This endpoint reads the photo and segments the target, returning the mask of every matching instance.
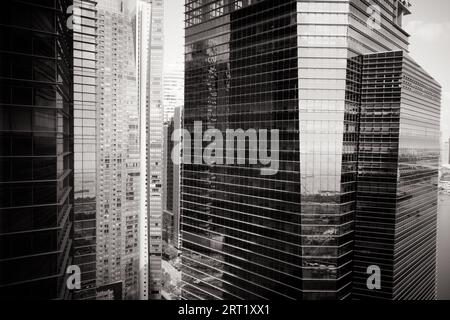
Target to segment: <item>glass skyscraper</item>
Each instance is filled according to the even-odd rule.
[[[97,194],[96,163],[97,140],[96,99],[97,82],[96,77],[96,39],[96,1],[81,0],[74,2],[74,121],[74,216],[75,223],[74,232],[74,264],[80,267],[81,271],[82,289],[74,294],[74,299],[96,299],[96,294],[96,198]]]
[[[374,298],[420,300],[436,298],[436,246],[438,174],[440,154],[440,101],[441,89],[438,83],[404,52],[397,51],[365,55],[362,57],[360,130],[359,139],[358,163],[357,204],[355,223],[354,264],[353,288],[356,298]],[[381,272],[381,290],[368,290],[366,283],[367,277],[366,269],[372,265],[380,266]]]
[[[433,251],[435,243],[436,188],[437,169],[435,145],[438,141],[440,89],[433,79],[425,100],[416,89],[402,92],[402,99],[373,105],[368,79],[381,75],[374,88],[376,94],[379,86],[387,92],[406,86],[406,79],[431,79],[407,57],[403,67],[391,63],[374,70],[370,63],[370,53],[394,51],[407,54],[409,36],[402,28],[402,16],[411,12],[408,1],[306,1],[288,0],[238,1],[228,0],[206,1],[186,1],[185,101],[184,128],[193,133],[194,121],[203,121],[203,131],[214,127],[223,132],[228,129],[279,129],[279,170],[274,176],[260,176],[260,167],[247,164],[238,166],[195,164],[183,164],[181,185],[183,294],[186,299],[343,299],[352,297],[399,298],[414,297],[406,293],[413,287],[422,298],[431,298],[431,289],[434,285],[433,258],[424,259],[420,250]],[[372,181],[383,182],[375,169],[382,169],[384,152],[395,158],[395,144],[400,160],[386,164],[396,172],[408,165],[412,176],[408,183],[408,173],[399,173],[398,180],[392,191],[399,199],[384,221],[373,220],[365,214]],[[378,136],[366,137],[365,126],[372,126],[373,133],[386,132],[382,120],[385,104],[395,104],[401,115],[392,126],[404,128],[401,133],[390,137],[392,145],[374,146],[380,159],[367,168],[364,163],[367,142],[383,143]],[[362,292],[362,273],[370,261],[378,261],[387,281],[392,272],[398,276],[394,285],[384,287],[388,295],[377,292]],[[391,238],[391,266],[385,269],[376,250],[380,245],[376,232],[367,233],[368,228],[379,228],[380,222],[383,228],[396,230]],[[421,197],[409,191],[407,185],[422,182],[431,202],[417,209],[416,218],[408,210]],[[426,134],[428,141],[425,159],[420,158],[424,141],[413,144],[409,135],[415,126]],[[420,263],[414,275],[422,280],[405,276],[405,262]],[[428,125],[416,123],[411,112],[428,113]],[[369,109],[374,111],[380,122],[366,124],[364,111]],[[376,203],[392,202],[391,196],[381,193]],[[390,73],[404,77],[396,83],[388,83]],[[414,239],[420,241],[421,249],[409,248]]]
[[[67,26],[67,21],[71,13],[69,9],[70,1],[58,0],[14,1],[3,1],[0,13],[0,293],[0,299],[66,299],[71,297],[66,285],[66,268],[72,264],[73,231],[74,181],[73,165],[74,160],[73,139],[74,128],[73,91],[73,41],[72,32]]]
[[[163,240],[175,248],[179,248],[180,216],[180,165],[172,162],[173,152],[178,151],[173,148],[175,148],[175,144],[172,138],[176,131],[181,129],[181,118],[182,108],[176,107],[173,111],[173,116],[170,122],[165,125],[164,130],[164,179],[163,184],[164,188],[163,195],[163,215]]]

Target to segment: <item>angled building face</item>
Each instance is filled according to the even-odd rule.
[[[96,299],[96,193],[97,189],[96,168],[96,142],[97,138],[96,103],[96,14],[96,1],[81,0],[74,2],[74,137],[74,221],[74,264],[80,267],[81,271],[82,288],[74,294],[74,299]]]
[[[409,13],[408,1],[375,1],[370,5],[363,1],[230,1],[187,1],[186,6],[186,55],[184,128],[193,133],[194,121],[202,121],[203,129],[216,128],[223,132],[227,129],[278,129],[280,133],[280,160],[278,173],[273,176],[260,176],[260,167],[195,164],[183,164],[181,187],[181,217],[183,261],[183,296],[188,299],[280,299],[343,299],[352,297],[354,276],[359,277],[364,266],[354,263],[354,257],[362,254],[354,237],[360,233],[360,194],[364,188],[358,184],[362,168],[358,163],[362,157],[360,123],[364,119],[365,93],[365,79],[371,76],[363,63],[371,53],[393,51],[407,52],[409,35],[401,28],[402,16]],[[438,196],[432,183],[437,177],[432,158],[425,174],[431,203],[420,210],[424,220],[401,222],[402,213],[395,214],[389,227],[399,235],[391,240],[398,255],[392,262],[398,271],[396,294],[392,293],[392,298],[405,298],[409,289],[414,288],[425,297],[434,285],[434,273],[417,284],[403,272],[403,261],[420,261],[420,253],[404,246],[410,242],[403,237],[419,237],[423,246],[432,252],[435,229],[431,227],[437,211],[433,203]],[[414,104],[430,113],[429,140],[434,141],[434,133],[439,131],[439,92],[437,85],[432,85],[427,99],[414,100],[403,96],[404,105]],[[420,153],[421,146],[409,144],[406,133],[397,137],[407,160],[408,152]],[[412,62],[406,62],[405,74],[421,75],[424,71],[413,71]],[[408,107],[404,107],[402,126],[410,122]],[[430,258],[416,272],[433,269]],[[395,192],[400,199],[405,184],[399,183]],[[386,72],[397,72],[398,66],[388,65]],[[420,230],[412,231],[414,224],[426,234],[421,239]],[[414,174],[421,175],[419,167],[413,165]],[[436,151],[430,143],[430,157]],[[377,253],[370,252],[365,263]],[[420,201],[414,193],[411,202]],[[400,161],[394,169],[402,170]],[[370,297],[383,298],[375,293]]]
[[[194,121],[203,121],[203,131],[213,127],[223,132],[227,129],[268,129],[275,128],[280,130],[280,162],[278,175],[261,177],[259,166],[231,166],[183,165],[181,186],[182,228],[183,297],[189,299],[218,299],[299,298],[302,292],[301,271],[301,258],[300,173],[298,101],[297,1],[263,1],[242,8],[242,1],[230,2],[217,1],[209,5],[197,7],[198,2],[187,2],[186,56],[184,129],[194,133]],[[202,30],[215,27],[206,33]]]
[[[360,65],[356,62],[361,54],[398,50],[408,50],[408,34],[402,30],[399,17],[403,14],[399,1],[378,1],[368,2],[353,0],[343,2],[329,1],[322,3],[314,1],[297,1],[298,45],[299,117],[301,195],[302,260],[303,298],[308,299],[343,299],[351,296],[353,243],[355,230],[354,221],[356,206],[358,142],[360,99],[358,92],[360,73]]]
[[[355,221],[354,268],[354,294],[356,298],[374,298],[412,300],[436,299],[436,251],[437,196],[440,149],[440,105],[441,89],[438,83],[431,77],[404,52],[392,52],[366,55],[362,57],[362,73],[360,129],[358,165],[357,208]],[[375,265],[381,268],[381,290],[371,290],[367,288],[367,268]]]
[[[66,285],[66,268],[72,264],[73,228],[73,81],[72,73],[73,63],[73,36],[66,23],[70,13],[70,1],[59,0],[55,1],[7,1],[2,4],[0,34],[0,229],[0,299],[63,299],[70,298]]]

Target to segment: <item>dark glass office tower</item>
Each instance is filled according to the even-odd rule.
[[[227,129],[278,129],[280,133],[280,160],[278,174],[271,176],[262,176],[257,165],[184,164],[182,171],[182,224],[183,296],[188,299],[253,299],[258,298],[283,299],[344,299],[352,297],[354,261],[361,252],[355,252],[355,234],[365,233],[359,231],[359,195],[360,154],[360,124],[364,102],[364,55],[379,52],[408,50],[408,35],[402,28],[402,16],[410,13],[408,1],[326,1],[266,0],[260,1],[186,1],[186,58],[184,127],[192,133],[195,121],[202,121],[203,129],[216,128],[223,132]],[[410,277],[396,279],[428,298],[426,286],[434,286],[433,274],[419,284]],[[410,250],[402,251],[406,234],[395,239],[399,252],[397,267],[422,253]],[[408,229],[427,249],[432,249],[432,229],[424,238]],[[390,229],[401,229],[400,212],[390,224]],[[414,102],[418,110],[429,108],[427,100],[419,99]],[[407,141],[404,146],[414,153],[420,153],[420,147]],[[432,120],[426,133],[439,131],[439,123]],[[430,218],[437,213],[431,204],[430,211],[418,212]],[[435,168],[427,172],[428,184],[434,180]],[[396,72],[395,66],[389,66],[379,72]],[[430,185],[430,202],[435,196]],[[404,298],[409,296],[400,294],[392,298]],[[417,222],[416,226],[419,230],[423,223]],[[380,298],[377,291],[371,297]]]
[[[74,264],[81,268],[81,290],[75,293],[74,299],[96,299],[96,190],[97,186],[96,171],[96,128],[97,124],[96,117],[96,27],[96,1],[76,0],[74,4],[74,160],[74,217],[75,221],[74,230]]]
[[[203,132],[212,127],[224,132],[228,129],[280,129],[280,158],[279,173],[271,176],[261,176],[261,167],[248,165],[237,166],[215,165],[184,165],[182,171],[182,229],[183,297],[190,299],[251,299],[266,298],[279,299],[302,299],[302,286],[300,180],[298,89],[297,2],[290,0],[258,2],[250,6],[241,8],[243,1],[231,2],[224,6],[222,1],[196,8],[198,1],[187,3],[185,103],[184,128],[192,132],[194,121],[203,121]],[[209,17],[200,24],[196,12],[200,12],[200,17]]]
[[[164,150],[163,161],[164,165],[163,182],[163,218],[162,239],[168,244],[173,244],[174,228],[173,201],[174,195],[173,182],[174,164],[172,161],[172,151],[174,147],[174,143],[171,139],[172,134],[174,131],[174,124],[172,117],[164,126]]]
[[[179,210],[180,194],[180,166],[172,161],[172,154],[174,151],[175,144],[172,138],[176,130],[181,129],[181,108],[176,106],[173,110],[173,115],[168,123],[164,127],[164,175],[163,217],[163,229],[162,227],[163,240],[175,248],[179,248],[180,216]]]
[[[10,1],[3,1],[0,13],[0,292],[0,298],[43,299],[62,299],[70,297],[66,285],[66,267],[72,263],[73,208],[73,37],[66,25],[70,1],[56,0]]]
[[[354,296],[361,299],[368,298],[397,299],[436,299],[436,240],[438,176],[440,153],[440,105],[441,89],[438,83],[430,76],[405,53],[401,51],[393,52],[364,55],[362,61],[361,107],[358,166],[357,208],[355,222],[354,273]],[[381,268],[381,290],[371,290],[367,288],[367,268],[373,264]]]

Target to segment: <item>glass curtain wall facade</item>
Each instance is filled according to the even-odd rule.
[[[0,13],[0,181],[0,299],[66,299],[71,297],[66,287],[66,267],[72,264],[73,210],[73,43],[72,31],[66,25],[71,2],[63,0],[38,0],[34,1],[4,1]]]
[[[297,2],[289,0],[278,1],[255,1],[251,6],[248,1],[216,1],[205,6],[206,2],[190,1],[186,3],[186,55],[184,128],[193,133],[194,121],[203,121],[203,132],[213,127],[223,132],[227,129],[280,129],[280,170],[276,175],[264,177],[260,175],[260,167],[248,165],[237,166],[184,164],[182,169],[181,206],[183,289],[183,297],[187,299],[298,299],[302,298],[300,188],[299,120],[298,103]]]
[[[356,206],[359,116],[361,98],[359,92],[361,67],[358,62],[360,54],[391,50],[408,50],[408,36],[398,23],[398,16],[407,13],[398,9],[399,1],[369,1],[352,0],[343,2],[331,1],[322,2],[312,1],[298,1],[298,20],[299,97],[301,197],[303,274],[304,286],[303,290],[305,299],[343,299],[351,297],[352,269],[354,230],[354,221]]]
[[[358,166],[357,210],[355,225],[354,277],[353,285],[355,297],[361,299],[369,298],[422,300],[436,298],[436,234],[438,190],[437,192],[440,149],[440,103],[441,89],[438,83],[431,77],[405,53],[399,51],[367,55],[362,56],[361,112]],[[368,290],[366,285],[367,277],[367,268],[372,265],[380,266],[381,272],[381,290]]]
[[[180,219],[180,211],[179,207],[180,197],[180,165],[174,163],[172,160],[175,144],[172,138],[176,130],[181,129],[181,108],[178,107],[174,109],[173,116],[171,120],[164,128],[164,200],[163,234],[164,241],[178,249],[179,245]]]
[[[97,125],[96,118],[96,10],[96,1],[80,0],[82,1],[74,1],[74,155],[75,159],[74,166],[74,218],[75,222],[74,229],[74,264],[81,268],[81,290],[74,294],[74,300],[96,299],[96,198],[97,194],[96,165],[96,130]]]
[[[174,145],[174,143],[171,138],[174,131],[174,124],[173,119],[164,125],[164,146],[163,161],[164,165],[163,194],[163,219],[162,238],[166,243],[170,244],[171,240],[173,237],[173,199],[174,195],[173,184],[173,173],[174,165],[172,161],[172,152]]]
[[[188,299],[282,298],[301,299],[344,299],[352,297],[353,260],[359,253],[354,251],[354,244],[358,203],[358,188],[361,103],[364,96],[361,92],[363,74],[363,54],[400,50],[407,53],[409,35],[401,28],[402,16],[410,13],[408,1],[269,1],[186,1],[185,129],[193,133],[194,121],[203,121],[203,131],[213,127],[223,132],[227,129],[280,129],[280,170],[275,176],[263,177],[256,166],[194,165],[184,163],[182,173],[182,202],[183,296]],[[415,288],[423,294],[432,281],[431,277]],[[401,280],[411,287],[415,287],[411,277]],[[433,170],[428,171],[427,179],[434,181]],[[410,258],[418,252],[405,251],[404,255]],[[439,124],[435,122],[429,127],[439,131]],[[433,237],[430,232],[426,241],[429,246]],[[431,204],[429,215],[437,214]]]

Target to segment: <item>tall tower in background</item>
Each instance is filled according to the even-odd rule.
[[[96,299],[96,214],[97,182],[96,175],[97,143],[96,98],[97,83],[96,78],[96,46],[97,40],[96,1],[84,0],[75,0],[74,5],[74,131],[74,239],[74,264],[81,268],[81,290],[74,293],[74,299],[84,300],[89,299]]]
[[[180,231],[180,166],[172,161],[175,144],[172,140],[175,131],[181,129],[182,125],[182,120],[181,116],[182,112],[182,108],[176,106],[173,111],[173,116],[169,122],[164,127],[164,181],[163,185],[164,189],[164,197],[163,212],[164,216],[163,221],[163,240],[167,242],[167,244],[177,249],[181,248],[180,247],[179,239]]]
[[[97,178],[97,283],[99,287],[122,282],[124,299],[137,299],[139,295],[139,228],[140,192],[140,152],[139,129],[140,121],[137,82],[135,37],[133,19],[136,3],[134,1],[108,0],[99,0],[98,5],[98,66],[97,117],[98,121]]]
[[[72,31],[67,26],[67,20],[72,13],[70,9],[71,2],[65,0],[43,1],[11,1],[2,2],[0,21],[0,175],[0,299],[69,299],[70,295],[66,285],[66,269],[72,264],[74,185],[73,160],[74,117],[73,100],[73,42]]]
[[[148,125],[147,127],[148,101],[148,84],[147,86],[149,67],[150,34],[151,14],[151,5],[149,1],[138,1],[137,4],[135,24],[136,26],[136,58],[138,94],[138,100],[140,120],[140,160],[141,164],[146,164],[148,160],[147,135]],[[140,200],[139,233],[140,252],[139,267],[140,276],[139,297],[142,300],[148,300],[149,292],[149,256],[148,252],[149,242],[147,206],[148,208],[147,189],[147,185],[148,177],[146,165],[141,165],[141,174],[140,193],[143,195]]]
[[[98,91],[99,145],[98,154],[99,204],[97,276],[98,285],[110,288],[119,281],[123,281],[123,295],[125,299],[159,299],[161,270],[162,196],[162,154],[163,142],[162,73],[163,39],[163,1],[101,0],[98,6]]]
[[[186,1],[186,46],[184,127],[192,133],[194,121],[202,121],[204,129],[278,129],[280,133],[280,169],[274,176],[261,176],[259,167],[247,165],[240,166],[184,164],[182,171],[182,226],[183,296],[188,299],[256,299],[260,298],[329,299],[364,298],[414,298],[410,288],[416,288],[416,297],[431,298],[435,280],[434,246],[437,192],[435,184],[439,154],[439,107],[440,89],[437,83],[407,57],[409,35],[402,29],[402,16],[410,13],[410,4],[406,0],[372,1],[315,1],[297,0],[221,1]],[[371,261],[378,261],[384,280],[384,293],[365,291],[359,284]],[[430,197],[415,213],[411,209],[423,199],[408,185],[425,181],[422,191]],[[401,52],[401,61],[393,61],[389,55],[378,57],[380,65],[374,67],[371,53]],[[413,277],[407,277],[405,264],[418,265]],[[393,184],[387,194],[381,190],[385,178]],[[417,122],[417,111],[426,114],[426,124]],[[412,143],[414,130],[426,135]],[[384,167],[392,168],[392,174],[381,172]],[[414,250],[411,246],[416,240],[421,249]],[[416,86],[427,82],[429,86],[421,90]],[[383,122],[384,115],[391,119],[389,124]],[[431,257],[424,259],[425,250]]]
[[[163,166],[163,122],[164,116],[162,91],[163,51],[164,37],[163,39],[164,15],[164,9],[163,0],[151,0],[150,42],[149,47],[147,91],[147,139],[146,143],[147,149],[147,215],[148,219],[149,289],[149,299],[160,299],[161,282],[162,234],[162,218],[163,212],[162,196]]]
[[[436,298],[436,264],[438,185],[438,178],[440,154],[440,116],[441,88],[439,84],[403,51],[396,51],[363,55],[361,62],[361,101],[358,158],[357,204],[355,220],[354,264],[353,279],[353,296],[358,299],[428,300]],[[370,266],[378,266],[381,271],[381,289],[372,291],[367,285],[367,271]]]
[[[163,41],[163,24],[164,10],[162,1],[141,0],[137,1],[136,22],[136,60],[138,80],[138,96],[140,115],[140,144],[141,176],[146,178],[141,181],[141,194],[146,196],[141,198],[140,205],[141,214],[140,219],[140,299],[160,299],[161,275],[162,238],[162,214],[163,146],[163,124],[162,85]]]

